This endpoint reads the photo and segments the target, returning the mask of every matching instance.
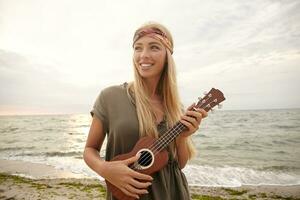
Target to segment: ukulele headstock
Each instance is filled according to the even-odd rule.
[[[199,98],[199,100],[195,106],[195,107],[204,109],[207,112],[211,110],[217,105],[219,105],[220,108],[220,103],[224,101],[225,99],[224,95],[223,94],[220,90],[213,88],[207,93],[206,93],[204,97],[203,98]]]

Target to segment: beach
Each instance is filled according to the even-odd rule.
[[[59,200],[70,199],[105,199],[106,191],[105,184],[103,180],[87,177],[81,174],[76,174],[68,171],[57,169],[49,165],[20,161],[4,160],[0,160],[0,199],[12,200],[15,199],[28,199],[32,200],[45,199],[55,199]],[[300,185],[288,186],[266,186],[263,185],[259,186],[224,187],[189,186],[193,200],[205,199],[210,200],[235,199],[287,199],[291,200],[300,199]]]
[[[189,161],[183,170],[188,182],[193,200],[252,199],[300,199],[300,162],[299,158],[300,148],[300,109],[296,110],[224,111],[215,113],[203,122],[201,130],[192,137],[198,152],[193,159]],[[82,156],[91,121],[91,117],[87,114],[74,114],[70,115],[44,115],[12,116],[0,116],[0,199],[34,199],[105,199],[106,193],[105,182],[85,164]],[[100,152],[100,156],[104,159],[106,141],[104,141],[103,147]]]

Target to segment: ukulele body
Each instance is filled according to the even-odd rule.
[[[138,153],[140,153],[140,157],[138,161],[133,164],[133,166],[135,166],[134,170],[140,173],[150,175],[158,171],[164,167],[168,162],[168,153],[166,149],[160,150],[160,152],[157,148],[156,149],[154,144],[157,139],[147,136],[138,140],[138,141],[131,152],[125,154],[121,154],[114,157],[111,161],[125,160],[136,155]],[[133,197],[128,196],[121,191],[120,189],[116,187],[108,181],[106,179],[107,189],[112,192],[113,196],[119,200],[135,200],[135,198]],[[150,147],[153,146],[155,147]]]

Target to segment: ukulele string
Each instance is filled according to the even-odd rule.
[[[174,139],[172,134],[168,135],[168,132],[173,131],[175,132],[175,136],[176,135],[183,131],[183,128],[182,130],[180,129],[185,127],[185,125],[181,123],[174,129],[170,129],[163,135],[167,135],[168,136],[165,138],[163,136],[162,140],[156,143],[153,143],[149,148],[154,154],[154,156],[160,151],[164,148],[164,145],[170,142]],[[140,162],[140,165],[147,163],[150,159],[151,161],[151,155],[147,154],[146,156],[142,155]],[[201,108],[205,102],[211,98],[211,96],[209,96],[209,98],[205,101],[201,101],[201,105],[198,106],[196,106]],[[209,106],[210,108],[210,103],[205,106],[204,108]],[[135,167],[139,164],[137,163],[135,163],[134,166]],[[152,150],[153,146],[155,148]]]
[[[153,143],[152,144],[148,149],[152,151],[155,157],[157,150],[161,148],[161,145],[163,145],[166,143],[163,141],[167,141],[169,139],[164,137],[169,136],[169,132],[173,131],[177,132],[179,129],[179,132],[181,131],[180,128],[184,127],[182,125],[184,124],[179,124],[178,127],[170,129],[160,138],[159,137],[159,141],[157,140]],[[149,154],[145,154],[147,155],[142,155],[140,159],[140,164],[136,162],[135,161],[133,168],[134,166],[137,170],[138,169],[138,165],[142,165],[150,161],[151,159],[151,155]]]
[[[166,144],[164,141],[160,141],[152,144],[149,148],[149,150],[151,150],[153,152],[154,156],[161,150],[158,150]],[[142,165],[150,161],[151,159],[151,155],[149,154],[145,154],[147,155],[142,155],[140,159],[140,164],[136,162],[134,163],[133,167],[137,169],[138,165]],[[183,130],[179,130],[185,126],[182,124],[179,125],[174,129],[169,129],[164,135],[168,134],[168,132],[173,131],[177,134]],[[162,139],[166,141],[170,139],[167,138],[164,139],[164,138]],[[168,138],[170,135],[167,135]],[[155,149],[152,149],[153,148]]]
[[[170,140],[171,142],[172,138],[171,136],[171,139],[166,138],[165,140],[164,138],[165,142],[163,141],[160,143],[156,143],[158,144],[153,146],[156,146],[153,150],[149,148],[152,152],[153,152],[154,156],[158,153],[163,149],[165,144],[166,144],[166,141]],[[140,164],[139,163],[135,163],[134,166],[137,170],[138,165],[142,165],[150,161],[151,159],[151,155],[149,154],[146,155],[141,157]],[[177,134],[181,132],[182,131],[181,128],[184,128],[185,125],[181,124],[179,126],[174,129],[170,129],[174,132],[173,133]]]
[[[155,143],[154,147],[153,144],[148,148],[154,153],[154,156],[160,151],[164,148],[164,145],[170,142],[174,139],[173,135],[168,135],[168,132],[173,131],[174,131],[173,133],[177,134],[183,131],[180,129],[185,127],[185,125],[181,123],[174,129],[170,129],[163,135],[167,135],[167,137],[166,138],[162,138],[162,140],[157,143]],[[141,165],[146,163],[150,161],[151,159],[151,155],[147,154],[147,155],[141,157],[140,164]],[[202,103],[199,107],[201,108],[205,102],[206,101],[202,102],[200,103]],[[134,167],[135,167],[139,164],[137,162]],[[208,103],[208,105],[204,107],[206,107],[210,106]],[[151,147],[152,148],[155,147],[152,151]],[[210,98],[209,96],[208,100]]]
[[[211,108],[210,103],[215,102],[217,102],[217,99],[215,99],[211,101],[204,107],[203,108],[203,109],[207,107]],[[172,141],[173,139],[171,135],[167,135],[171,137],[167,138],[166,139],[168,140],[163,142],[168,143]],[[181,122],[178,128],[182,128],[187,127],[183,124]],[[203,103],[199,106],[198,107],[202,108],[203,104],[207,101],[203,102],[200,103]],[[209,98],[207,99],[208,101],[211,97],[210,95]],[[156,149],[159,151],[162,149]],[[179,130],[180,132],[184,130]],[[178,134],[178,132],[174,133],[177,134]],[[177,131],[176,129],[175,131]]]
[[[155,152],[160,146],[159,140],[162,140],[164,137],[165,136],[171,131],[174,129],[169,129],[164,135],[149,146],[148,149],[152,151],[153,152]],[[143,164],[144,164],[148,161],[150,160],[147,160],[148,158],[151,159],[151,154],[149,158],[149,154],[147,155],[141,155],[141,158],[139,159],[140,161],[140,165]],[[138,167],[138,163],[136,162],[135,162],[133,167]],[[153,148],[155,149],[152,149]]]
[[[163,139],[163,137],[167,135],[172,129],[170,129],[164,134],[163,135],[163,136],[157,140],[148,147],[148,149],[152,151],[152,152],[155,151],[156,148],[160,146],[159,141],[159,140]],[[140,160],[142,165],[143,163],[144,165],[144,161],[148,161],[144,159],[148,159],[148,157],[149,155],[141,155],[141,157],[137,160]],[[138,163],[136,161],[133,166],[134,167],[138,167]],[[151,159],[151,155],[150,154],[150,159]],[[154,148],[154,150],[151,149]]]
[[[164,148],[164,145],[170,142],[174,139],[173,134],[168,135],[168,132],[172,131],[176,135],[181,132],[182,132],[183,129],[181,128],[185,128],[185,125],[181,123],[174,129],[169,129],[169,130],[166,134],[165,132],[164,136],[167,135],[167,137],[166,138],[162,137],[162,138],[159,142],[154,145],[155,148],[154,149],[150,149],[153,148],[153,144],[149,149],[154,153],[154,156],[160,151]],[[147,155],[141,157],[141,160],[140,165],[144,164],[150,160],[151,160],[151,155],[147,154]],[[200,106],[202,106],[201,104]],[[136,168],[136,165],[135,166]]]

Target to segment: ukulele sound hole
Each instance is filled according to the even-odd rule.
[[[137,153],[140,153],[140,156],[137,162],[138,162],[140,168],[144,169],[148,168],[152,165],[154,160],[153,159],[154,156],[152,152],[148,149],[142,149]]]

